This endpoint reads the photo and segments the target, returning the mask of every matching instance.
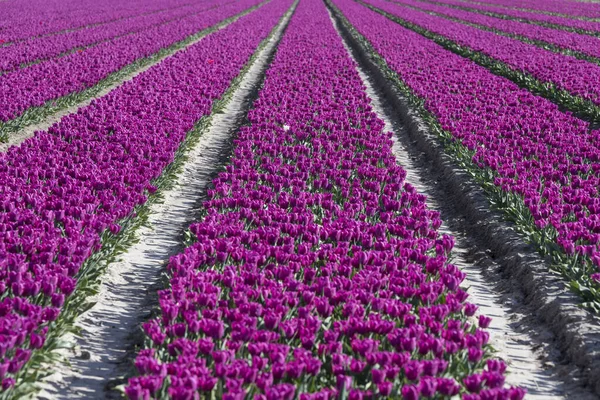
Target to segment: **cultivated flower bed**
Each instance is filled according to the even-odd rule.
[[[258,4],[259,0],[240,0],[191,16],[130,35],[118,38],[78,51],[57,59],[53,59],[5,74],[0,77],[0,103],[5,104],[0,110],[0,121],[7,121],[23,114],[29,107],[41,107],[51,100],[82,91],[96,84],[110,74],[140,59],[151,56],[155,53],[235,15]]]
[[[544,14],[545,13],[561,15],[567,15],[571,17],[577,17],[596,18],[600,17],[600,7],[598,4],[581,2],[570,4],[568,9],[568,13],[565,13],[565,4],[560,1],[553,0],[549,1],[541,0],[529,1],[517,0],[493,0],[485,2],[508,9],[524,9],[533,11]]]
[[[301,0],[266,76],[265,84],[248,116],[250,124],[239,129],[232,161],[213,183],[202,219],[189,229],[196,241],[168,262],[169,288],[159,292],[160,316],[143,325],[149,341],[135,362],[140,375],[131,379],[125,391],[131,399],[166,398],[282,399],[445,398],[460,395],[466,399],[493,398],[522,399],[524,390],[504,387],[505,363],[488,358],[488,318],[481,316],[478,323],[470,318],[478,307],[467,302],[468,294],[459,287],[465,274],[447,261],[454,239],[438,234],[441,221],[437,212],[426,209],[425,198],[404,182],[405,171],[397,165],[391,151],[390,133],[383,132],[383,122],[373,113],[355,65],[346,52],[321,0]]]
[[[432,129],[446,139],[463,166],[471,171],[485,188],[494,194],[494,202],[517,222],[518,226],[540,250],[555,256],[556,267],[571,280],[572,286],[586,301],[586,305],[600,310],[597,285],[600,256],[598,245],[600,238],[597,227],[600,200],[598,193],[600,167],[599,132],[590,129],[589,124],[559,110],[556,105],[531,93],[471,62],[351,0],[335,0],[335,4],[397,75],[410,99],[416,104],[424,104]],[[396,51],[400,44],[404,47],[402,52]]]
[[[69,31],[59,34],[32,38],[14,43],[0,48],[0,74],[22,67],[27,64],[58,56],[69,51],[82,50],[82,47],[88,46],[117,37],[142,31],[163,24],[183,18],[192,14],[203,12],[223,4],[223,2],[203,2],[199,4],[181,5],[174,4],[172,8],[158,13],[149,13],[140,11],[140,15],[134,17],[118,19],[109,23],[97,25],[73,31]]]
[[[76,308],[70,302],[74,292],[80,300],[90,293],[89,280],[97,279],[99,266],[83,262],[120,232],[120,222],[135,217],[135,212],[156,189],[153,183],[173,160],[188,132],[201,124],[240,73],[261,42],[265,39],[290,5],[291,1],[274,1],[225,28],[208,36],[198,43],[155,66],[88,106],[64,118],[47,132],[39,132],[32,138],[0,155],[0,290],[0,374],[4,390],[12,386],[35,349],[43,348],[46,337],[63,318],[72,318]],[[70,311],[65,315],[60,314],[64,306]]]
[[[600,66],[571,56],[557,53],[517,40],[422,12],[403,7],[381,0],[370,0],[365,3],[371,5],[404,22],[408,28],[419,31],[446,48],[473,60],[497,74],[504,76],[532,92],[540,94],[589,120],[600,116],[600,92],[593,82],[600,82]]]
[[[525,22],[541,24],[543,26],[555,26],[567,30],[594,33],[600,33],[600,23],[589,20],[581,20],[558,16],[501,7],[479,3],[468,3],[458,0],[444,0],[442,1],[436,1],[437,4],[453,6],[459,9],[463,9],[472,11],[491,16],[505,20],[516,20]]]
[[[161,11],[174,6],[173,0],[133,0],[126,2],[110,0],[66,0],[60,1],[32,0],[25,2],[16,2],[6,1],[0,3],[0,12],[4,18],[0,22],[0,45],[36,37],[56,34],[62,32],[87,28],[96,25],[133,17],[140,15]],[[177,0],[187,4],[189,0]]]
[[[559,47],[565,49],[577,51],[592,57],[600,58],[600,50],[597,44],[598,38],[593,36],[583,35],[572,32],[516,21],[501,19],[483,15],[478,13],[444,7],[411,0],[396,0],[392,3],[407,4],[421,8],[425,10],[437,12],[472,23],[477,24],[503,32],[545,42]]]

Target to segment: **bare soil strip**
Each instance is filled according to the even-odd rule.
[[[105,80],[112,80],[107,85],[103,85],[104,79],[95,86],[103,86],[100,90],[96,91],[92,97],[88,97],[68,107],[61,108],[39,121],[31,124],[24,123],[18,131],[9,133],[6,138],[6,142],[0,141],[0,152],[5,152],[12,146],[17,146],[28,138],[33,137],[36,131],[45,131],[53,125],[58,122],[66,115],[76,112],[79,108],[87,106],[94,100],[103,96],[154,66],[160,63],[166,58],[171,56],[197,43],[208,35],[226,27],[248,13],[257,8],[253,7],[217,24],[214,29],[208,28],[203,33],[191,35],[193,36],[198,35],[196,38],[182,46],[174,44],[168,48],[159,51],[161,54],[153,58],[152,61],[141,66],[126,74],[121,74],[119,70],[108,76]],[[94,87],[86,89],[86,91],[95,88]],[[110,79],[114,75],[116,79]],[[262,2],[259,7],[265,4]],[[129,66],[124,67],[126,70]],[[167,50],[172,47],[172,50]],[[136,63],[141,60],[133,62]]]
[[[114,397],[115,392],[104,393],[116,382],[120,383],[131,369],[132,353],[142,334],[141,325],[157,305],[155,291],[160,287],[161,273],[169,257],[181,250],[188,225],[196,219],[206,194],[207,187],[229,157],[233,133],[243,123],[254,96],[262,83],[265,72],[294,9],[295,4],[278,25],[270,39],[260,52],[223,110],[212,117],[211,125],[187,155],[187,160],[172,189],[163,193],[163,203],[152,205],[147,224],[136,232],[139,241],[128,249],[117,262],[110,265],[99,293],[94,300],[96,304],[78,319],[76,325],[81,328],[81,335],[67,337],[75,346],[66,354],[71,364],[58,366],[55,373],[46,380],[40,399],[77,399]]]
[[[576,300],[556,275],[550,272],[534,250],[528,246],[491,210],[481,191],[443,152],[442,148],[428,131],[424,123],[406,106],[407,102],[394,90],[365,53],[353,41],[342,25],[336,22],[336,28],[341,31],[347,48],[359,65],[359,71],[375,112],[386,124],[386,130],[394,132],[393,152],[399,163],[407,172],[407,181],[428,198],[427,203],[431,209],[441,212],[444,223],[440,231],[456,238],[453,263],[468,275],[463,284],[470,294],[469,301],[479,306],[479,313],[494,318],[490,327],[491,343],[499,357],[505,360],[509,366],[508,384],[527,388],[529,399],[593,399],[597,397],[584,387],[589,383],[587,371],[576,367],[582,360],[571,357],[579,352],[570,340],[574,336],[570,328],[562,325],[569,314],[574,312],[572,320],[579,319],[586,332],[599,327],[598,320],[576,306]]]

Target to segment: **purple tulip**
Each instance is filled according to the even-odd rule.
[[[489,327],[490,324],[492,319],[483,315],[480,315],[479,318],[479,327],[484,329]]]
[[[463,381],[467,390],[472,393],[477,393],[481,390],[483,381],[483,377],[479,374],[474,374],[465,378]]]
[[[417,387],[418,386],[412,385],[404,385],[401,390],[403,399],[406,400],[418,400],[419,398],[419,391]]]

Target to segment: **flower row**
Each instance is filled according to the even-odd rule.
[[[9,46],[0,47],[0,72],[7,72],[18,68],[25,64],[54,57],[73,49],[93,45],[113,38],[146,30],[158,25],[170,22],[192,14],[202,12],[221,4],[223,2],[205,2],[191,5],[185,4],[179,5],[175,1],[170,9],[161,11],[157,13],[146,13],[125,19],[120,19],[107,23],[82,29],[66,32],[59,34],[32,38],[15,43]]]
[[[153,27],[144,31],[110,40],[93,47],[86,48],[63,57],[52,59],[4,74],[0,78],[0,103],[4,105],[0,110],[0,121],[6,121],[17,117],[30,107],[42,106],[48,101],[81,91],[95,85],[110,74],[141,58],[148,57],[159,51],[241,12],[259,3],[259,0],[240,0],[165,24]],[[211,4],[218,4],[218,0],[209,0]]]
[[[177,4],[175,0],[133,0],[125,2],[108,0],[66,0],[60,1],[38,0],[32,0],[26,2],[10,1],[0,2],[0,13],[3,17],[0,23],[0,45],[41,36],[51,35],[70,30],[84,29],[90,26],[102,24],[146,14],[167,10]]]
[[[248,116],[249,124],[239,130],[230,164],[213,182],[202,220],[189,228],[197,241],[169,261],[170,287],[159,292],[160,316],[144,325],[149,345],[137,355],[136,365],[140,375],[130,380],[125,392],[132,399],[165,398],[281,399],[386,398],[450,397],[461,393],[465,399],[493,398],[520,399],[525,392],[517,388],[504,388],[504,362],[487,359],[489,317],[480,316],[478,328],[470,319],[477,307],[466,302],[468,295],[459,286],[465,274],[447,260],[454,240],[437,232],[441,224],[439,213],[426,208],[425,197],[404,181],[407,172],[397,165],[391,150],[391,133],[383,131],[384,124],[373,111],[358,73],[321,0],[301,0],[266,74],[264,85]]]
[[[504,63],[514,70],[528,73],[543,83],[550,83],[570,93],[600,105],[600,66],[577,58],[546,50],[535,45],[526,43],[488,31],[483,30],[422,11],[415,10],[382,0],[366,0],[367,3],[409,22],[445,37],[459,44],[491,57]],[[598,43],[598,38],[573,34],[568,32],[556,31],[561,35],[576,35]],[[532,30],[547,29],[533,25],[522,24]],[[418,2],[410,0],[401,0],[403,3],[413,5]],[[465,12],[445,12],[453,17]],[[498,20],[500,25],[508,25],[509,21]],[[593,48],[600,54],[596,43]],[[470,22],[481,23],[472,18]],[[422,7],[428,10],[434,7]]]
[[[472,154],[472,162],[475,166],[493,171],[493,176],[488,180],[497,187],[522,199],[526,212],[522,218],[532,218],[536,228],[541,232],[556,233],[555,242],[568,254],[586,255],[596,267],[578,277],[589,287],[589,275],[597,279],[597,268],[600,264],[600,200],[597,188],[600,184],[600,132],[590,129],[589,124],[559,110],[556,105],[521,88],[512,82],[491,73],[486,69],[445,49],[432,41],[351,0],[334,0],[336,4],[354,27],[370,42],[375,50],[415,95],[424,100],[425,108],[434,116],[442,128]],[[402,46],[403,51],[397,51],[398,46]]]
[[[260,44],[267,36],[290,5],[291,1],[275,0],[147,70],[128,82],[75,113],[65,117],[46,132],[37,132],[34,137],[0,155],[0,322],[0,376],[4,387],[10,387],[16,374],[28,360],[32,351],[43,346],[47,330],[59,316],[62,306],[77,287],[80,268],[87,258],[102,246],[101,237],[106,230],[117,235],[121,219],[135,217],[134,208],[146,202],[148,194],[156,190],[152,183],[174,159],[174,155],[187,134],[199,120],[211,113],[214,102],[221,98]]]
[[[394,3],[407,4],[418,7],[423,10],[432,11],[439,13],[471,23],[477,24],[503,32],[515,35],[519,35],[529,39],[542,41],[559,47],[564,49],[577,51],[589,56],[600,58],[600,50],[598,47],[598,38],[591,36],[560,30],[553,29],[533,24],[516,21],[495,18],[474,12],[453,9],[432,4],[428,4],[413,0],[395,0]]]
[[[566,15],[574,17],[600,18],[600,6],[594,3],[572,2],[568,2],[568,9],[565,9],[565,2],[558,0],[486,0],[485,2],[502,8],[511,9],[522,9],[543,14],[546,13]],[[470,1],[467,3],[471,4],[473,2]]]
[[[458,8],[487,14],[508,20],[513,19],[520,20],[525,22],[557,25],[574,29],[592,32],[600,32],[600,23],[598,22],[574,19],[519,10],[514,9],[500,8],[496,6],[479,3],[468,3],[458,0],[436,0],[436,4],[453,6]]]

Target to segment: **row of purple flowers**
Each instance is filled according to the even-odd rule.
[[[418,7],[424,10],[436,12],[471,23],[481,25],[502,32],[514,35],[518,35],[530,39],[549,43],[562,49],[570,50],[579,52],[591,57],[600,58],[600,50],[598,47],[598,37],[590,36],[562,30],[554,29],[529,23],[495,18],[477,13],[449,8],[413,0],[395,0],[390,4],[405,4]],[[498,34],[492,36],[499,40]],[[407,8],[398,8],[404,12]],[[566,61],[560,61],[561,66]],[[570,58],[566,58],[562,60],[567,60]]]
[[[592,33],[600,33],[600,22],[588,20],[583,20],[570,18],[554,15],[543,14],[541,13],[501,7],[490,4],[469,2],[458,0],[436,0],[435,3],[441,5],[448,5],[496,16],[505,20],[509,20],[513,19],[525,22],[544,25],[545,24],[553,24],[549,26],[556,26],[564,28],[576,30],[581,30]],[[427,3],[421,2],[422,5]]]
[[[599,280],[597,268],[600,264],[600,199],[597,188],[600,183],[600,166],[599,131],[590,129],[589,124],[559,110],[556,105],[521,88],[507,79],[494,75],[486,69],[445,49],[432,41],[351,0],[334,0],[359,33],[363,34],[392,69],[414,94],[425,101],[424,106],[439,122],[440,127],[472,155],[471,162],[478,167],[494,171],[489,181],[504,192],[518,196],[526,208],[522,218],[531,218],[536,229],[546,235],[556,235],[554,243],[558,244],[564,253],[586,256],[588,261],[580,258],[574,268],[581,268],[581,261],[592,267],[577,277],[582,287],[590,287],[590,279]],[[396,51],[402,45],[403,51]]]
[[[545,13],[565,15],[571,17],[600,18],[600,7],[598,4],[573,1],[564,2],[559,0],[487,0],[482,3],[488,3],[506,9],[523,9],[543,14]],[[466,0],[465,4],[480,3],[479,1]],[[564,7],[568,4],[568,9]]]
[[[90,255],[102,247],[101,236],[109,231],[114,235],[118,234],[121,220],[135,217],[135,208],[145,203],[148,195],[157,189],[152,183],[172,161],[187,133],[204,117],[210,114],[215,102],[221,98],[249,60],[252,55],[290,5],[290,1],[277,0],[267,4],[232,24],[158,64],[74,114],[65,117],[46,132],[37,132],[34,137],[0,155],[0,334],[0,376],[4,388],[10,387],[34,350],[43,347],[48,330],[59,317],[61,309],[78,286],[78,279],[87,279],[78,272]]]
[[[119,19],[107,23],[57,34],[31,38],[14,43],[8,46],[0,47],[0,73],[5,73],[19,68],[26,64],[37,62],[61,55],[66,52],[97,44],[124,35],[133,34],[147,30],[159,25],[175,21],[187,16],[199,13],[223,4],[222,2],[206,2],[178,5],[175,1],[172,8],[156,13],[149,13],[145,12],[130,18]]]
[[[489,317],[479,317],[479,328],[471,318],[478,307],[465,301],[469,295],[459,287],[465,274],[447,261],[454,239],[439,234],[440,214],[427,208],[424,197],[405,181],[406,172],[397,165],[391,150],[390,132],[383,132],[384,124],[372,110],[355,64],[348,55],[321,0],[301,0],[266,74],[265,83],[248,116],[250,124],[239,129],[231,162],[213,182],[202,219],[189,228],[197,241],[169,261],[170,287],[159,292],[161,316],[144,324],[148,346],[138,354],[136,365],[140,375],[131,379],[125,391],[131,399],[167,398],[180,399],[214,398],[233,399],[336,399],[450,397],[459,394],[465,399],[522,399],[524,390],[504,387],[505,363],[487,357]]]
[[[0,45],[8,44],[37,37],[57,34],[135,17],[142,14],[149,14],[166,10],[181,3],[189,3],[189,1],[181,0],[134,0],[126,2],[107,0],[67,0],[61,1],[31,0],[26,2],[8,1],[0,2],[0,13],[3,17],[0,23]]]
[[[0,103],[4,105],[0,110],[0,121],[7,121],[21,115],[29,108],[42,106],[51,100],[77,93],[93,86],[106,77],[137,60],[150,56],[174,44],[260,3],[260,0],[240,0],[213,8],[201,13],[189,16],[133,34],[113,39],[92,47],[86,48],[63,57],[52,59],[1,75],[0,80]],[[209,4],[218,5],[219,0],[209,0]]]
[[[411,9],[383,0],[366,0],[367,3],[402,19],[435,33],[443,36],[461,45],[505,63],[510,68],[519,72],[526,72],[543,83],[548,83],[573,95],[591,101],[596,105],[600,105],[600,66],[574,57],[557,53],[526,43],[488,31],[483,30],[421,11]],[[533,30],[540,28],[533,25],[523,24]],[[418,2],[410,0],[402,0],[409,4],[413,4]],[[591,41],[598,42],[599,38],[587,37]],[[571,35],[571,33],[559,31],[560,34]],[[460,13],[449,12],[448,16]],[[498,20],[501,25],[507,21]],[[472,18],[471,22],[478,22]]]

